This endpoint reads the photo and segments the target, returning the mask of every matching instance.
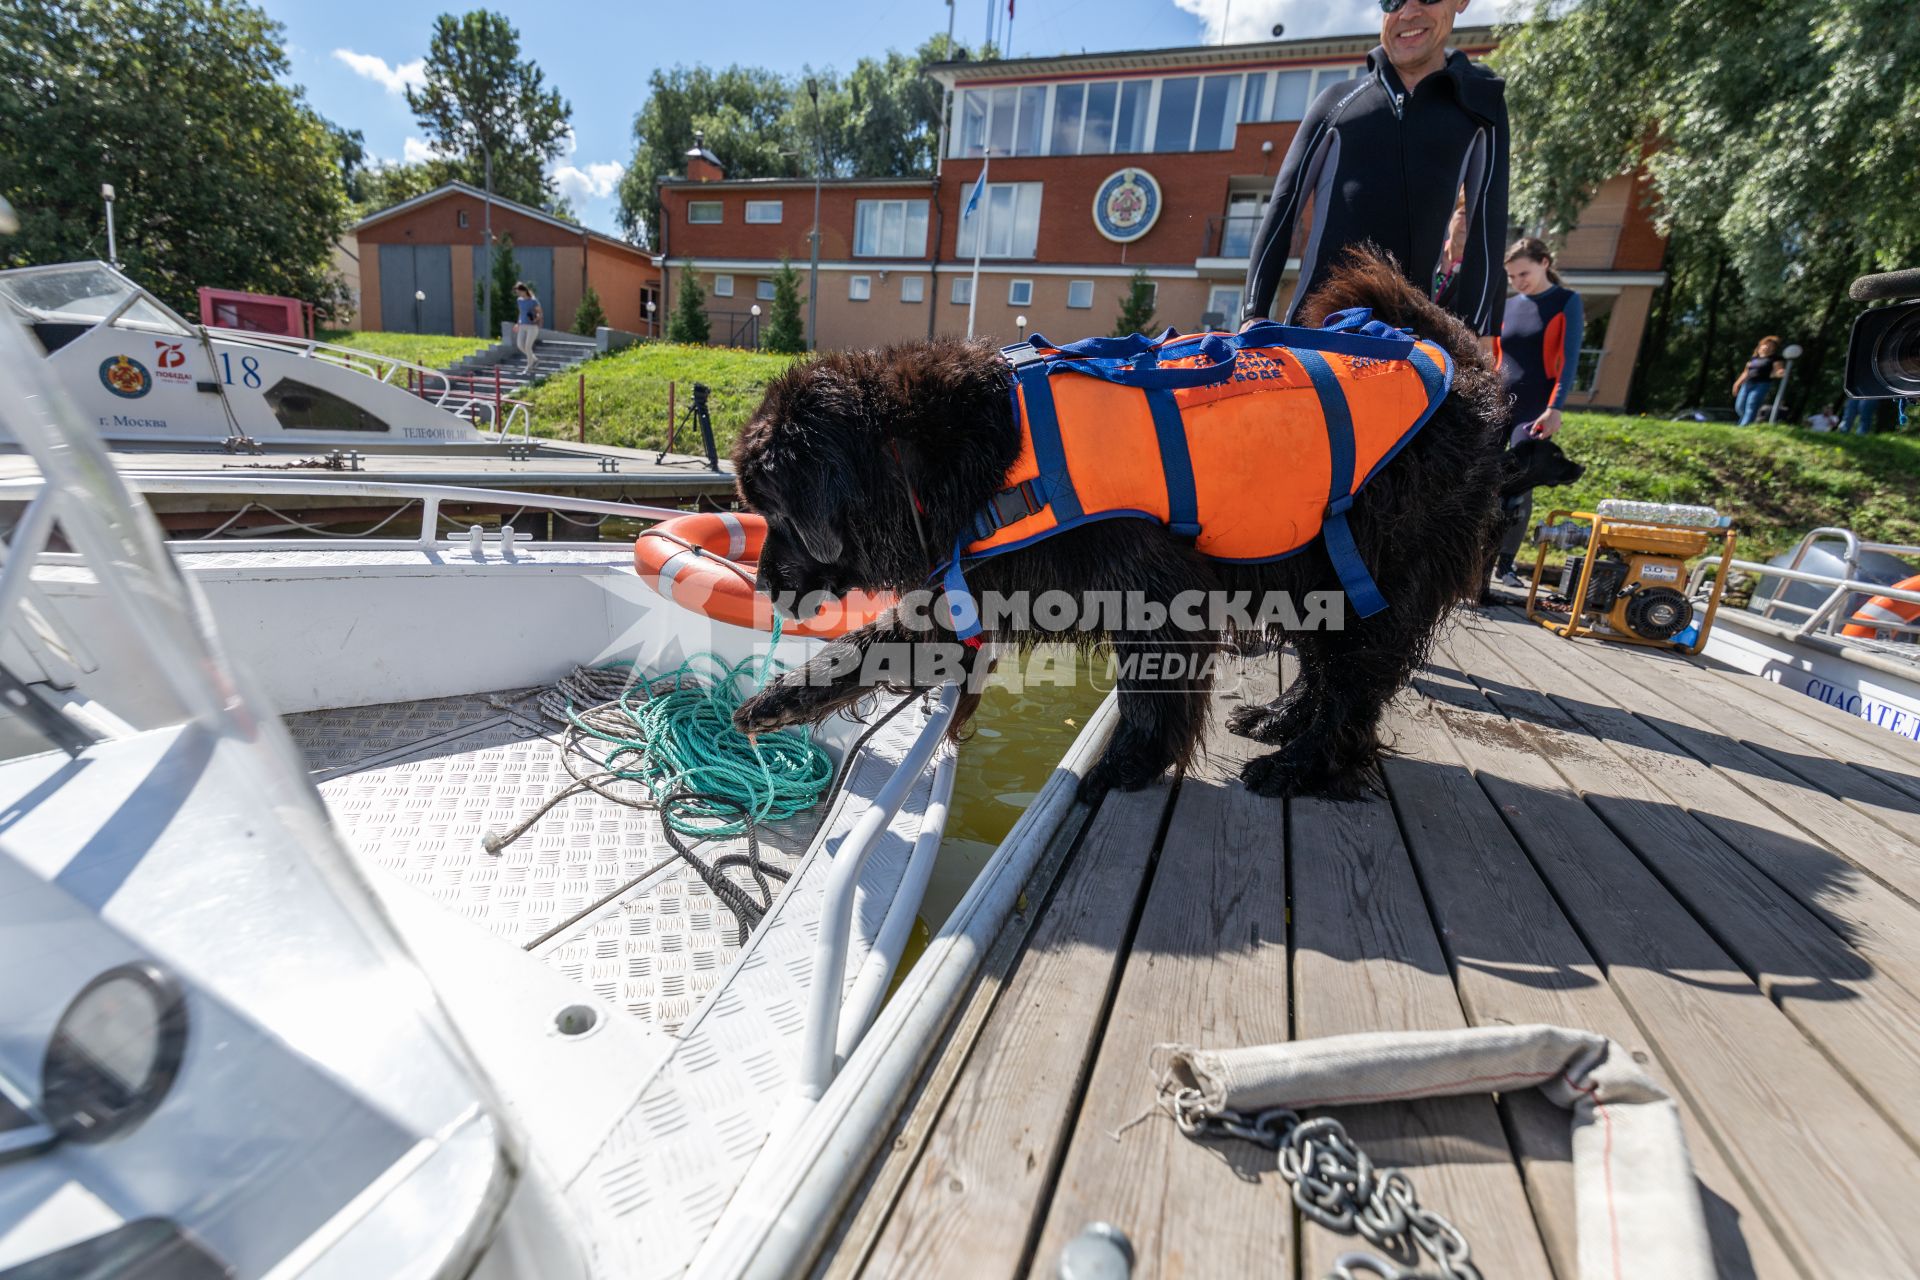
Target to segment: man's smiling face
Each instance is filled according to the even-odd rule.
[[[1430,4],[1422,0],[1410,0],[1395,12],[1382,14],[1381,42],[1396,69],[1428,71],[1443,59],[1446,45],[1451,36],[1457,14],[1466,7],[1465,0],[1443,0]]]

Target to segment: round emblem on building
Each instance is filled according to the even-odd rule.
[[[1125,244],[1138,239],[1151,229],[1160,213],[1161,195],[1157,181],[1143,169],[1127,168],[1110,175],[1098,188],[1093,203],[1093,216],[1096,227],[1104,237]]]
[[[99,378],[105,388],[114,395],[130,399],[142,397],[152,388],[152,377],[147,368],[137,360],[127,355],[117,355],[104,360],[99,368]]]

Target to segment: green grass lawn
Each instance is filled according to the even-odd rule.
[[[488,344],[477,338],[370,331],[320,330],[320,340],[362,350],[379,356],[410,361],[431,368],[442,368]]]
[[[694,381],[710,387],[709,412],[721,456],[727,455],[737,434],[759,402],[767,383],[791,364],[794,358],[753,351],[649,342],[606,356],[550,379],[533,391],[536,434],[574,439],[578,418],[578,374],[585,374],[587,434],[589,442],[657,450],[665,441],[668,428],[668,383],[676,384],[675,411],[683,417],[691,400]],[[678,453],[697,453],[698,437],[690,428],[675,442]]]
[[[1607,497],[1709,505],[1732,517],[1742,558],[1765,559],[1789,548],[1809,529],[1824,525],[1847,525],[1868,540],[1920,545],[1920,436],[1905,434],[1852,435],[1816,434],[1797,427],[1683,423],[1601,414],[1568,414],[1558,440],[1568,455],[1588,467],[1580,483],[1534,492],[1535,521],[1557,506],[1593,510],[1593,504]]]

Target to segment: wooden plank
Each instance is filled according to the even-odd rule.
[[[1912,1189],[1920,1184],[1920,1161],[1879,1115],[1561,779],[1547,759],[1569,734],[1499,716],[1483,698],[1477,709],[1434,702],[1458,753],[1468,763],[1669,1070],[1671,1078],[1709,1126],[1722,1151],[1775,1222],[1788,1249],[1826,1274],[1906,1274],[1920,1251],[1920,1216],[1911,1212]]]
[[[1821,785],[1734,736],[1758,733],[1759,721],[1738,710],[1733,700],[1708,698],[1693,690],[1670,668],[1688,665],[1679,659],[1601,641],[1565,641],[1542,633],[1540,638],[1528,636],[1526,641],[1573,647],[1577,652],[1555,655],[1580,666],[1592,684],[1685,751],[1713,767],[1776,814],[1916,903],[1920,903],[1920,847],[1891,827],[1823,790]],[[1904,799],[1856,771],[1838,781],[1856,799],[1871,789],[1873,801],[1906,804]],[[1824,776],[1831,771],[1803,756],[1805,772]],[[1827,760],[1835,771],[1845,767]]]
[[[1467,1024],[1390,805],[1378,798],[1361,801],[1296,800],[1289,805],[1288,853],[1293,909],[1292,967],[1296,1037],[1305,1038],[1362,1031],[1448,1029]],[[1335,1109],[1353,1137],[1380,1165],[1406,1168],[1424,1204],[1446,1215],[1466,1234],[1476,1263],[1487,1276],[1540,1276],[1552,1273],[1508,1143],[1491,1098],[1462,1097]],[[1324,1231],[1309,1231],[1302,1240],[1302,1276],[1322,1276],[1353,1242]]]
[[[1624,696],[1631,688],[1543,632],[1502,639],[1495,659],[1475,662],[1476,675],[1507,665],[1518,673],[1517,681],[1553,691],[1555,711],[1595,736],[1637,771],[1650,794],[1662,795],[1689,814],[1796,899],[1878,971],[1920,996],[1920,908],[1859,871],[1827,846],[1805,839],[1789,824],[1759,820],[1754,799],[1719,772],[1686,753],[1620,706],[1597,680]]]
[[[1893,770],[1904,780],[1892,784],[1912,794],[1920,793],[1920,743],[1871,723],[1832,705],[1793,691],[1781,683],[1759,676],[1750,676],[1712,658],[1696,658],[1701,670],[1735,681],[1743,687],[1751,680],[1759,697],[1783,706],[1840,737],[1876,749],[1876,755],[1893,759]],[[1836,749],[1832,754],[1843,761],[1848,755]]]
[[[1126,1231],[1135,1250],[1135,1278],[1263,1275],[1286,1270],[1293,1221],[1271,1154],[1237,1141],[1201,1142],[1185,1138],[1163,1114],[1133,1124],[1155,1101],[1151,1063],[1156,1046],[1172,1043],[1229,1046],[1275,1043],[1288,1038],[1283,802],[1251,795],[1236,780],[1241,762],[1268,749],[1216,729],[1207,758],[1184,779],[1030,1272],[1034,1280],[1052,1280],[1060,1249],[1090,1221],[1105,1220]],[[1270,670],[1257,677],[1249,695],[1263,702],[1276,691]]]
[[[1682,1093],[1674,1088],[1665,1069],[1503,821],[1463,763],[1424,698],[1403,698],[1390,723],[1402,751],[1384,766],[1392,801],[1454,975],[1464,1012],[1473,1025],[1547,1023],[1590,1030],[1610,1036],[1678,1099],[1713,1247],[1716,1273],[1722,1277],[1783,1278],[1802,1274]],[[1531,1090],[1505,1096],[1499,1102],[1522,1165],[1527,1192],[1557,1276],[1577,1275],[1568,1115]]]
[[[1168,778],[1145,789],[1106,796],[946,1100],[924,1148],[861,1272],[873,1277],[1000,1277],[1022,1271],[1086,1076],[1174,786]]]
[[[1920,830],[1920,798],[1853,766],[1854,755],[1835,756],[1831,751],[1816,748],[1786,730],[1790,715],[1763,701],[1752,687],[1728,681],[1685,659],[1662,661],[1661,668],[1668,681],[1664,687],[1677,702],[1721,728],[1781,767],[1888,827],[1918,857],[1920,846],[1913,833]]]
[[[824,1250],[815,1280],[845,1280],[859,1274],[930,1137],[943,1104],[1042,914],[1063,866],[1076,849],[1093,813],[1083,805],[1075,804],[1044,851],[1008,922],[982,962],[981,972],[930,1058],[912,1098],[901,1108],[890,1147],[869,1170]]]
[[[1841,1068],[1911,1142],[1920,1142],[1920,1127],[1911,1122],[1909,1101],[1920,1050],[1920,997],[1875,970],[1833,929],[1662,793],[1657,784],[1672,755],[1626,742],[1588,736],[1586,728],[1538,692],[1497,679],[1519,673],[1469,628],[1454,633],[1455,655],[1477,674],[1495,674],[1498,690],[1490,699],[1510,718],[1559,729],[1553,762],[1567,785],[1577,791],[1759,985],[1813,1041],[1825,1046]],[[1806,850],[1838,869],[1846,865],[1821,850]]]

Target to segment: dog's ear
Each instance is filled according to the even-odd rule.
[[[832,565],[839,562],[845,549],[845,544],[836,527],[840,513],[839,507],[830,510],[820,509],[809,510],[804,517],[794,521],[794,527],[809,555],[820,564]]]

